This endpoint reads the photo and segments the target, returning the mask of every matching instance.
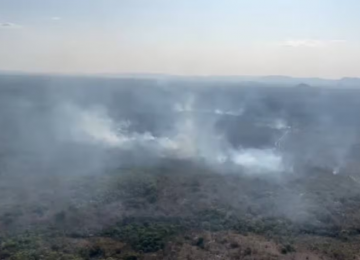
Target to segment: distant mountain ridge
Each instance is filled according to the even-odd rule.
[[[360,87],[360,78],[354,77],[345,77],[338,79],[327,79],[315,77],[306,77],[304,78],[278,75],[262,76],[241,76],[233,75],[235,76],[197,75],[192,76],[155,73],[134,73],[112,74],[47,74],[12,71],[0,71],[0,76],[7,75],[42,75],[65,76],[87,76],[117,78],[151,79],[158,80],[173,80],[196,81],[200,82],[221,81],[232,83],[258,83],[264,85],[294,86],[297,86],[302,84],[311,86],[328,87]]]
[[[116,75],[108,74],[103,76],[116,77],[120,77],[143,78],[165,80],[183,80],[206,81],[223,81],[236,83],[237,82],[259,83],[263,84],[280,85],[296,86],[302,84],[313,86],[343,87],[360,87],[360,78],[352,77],[346,77],[338,79],[328,79],[313,77],[305,78],[286,76],[277,75],[265,76],[213,76],[209,75],[201,76],[188,76],[182,75],[160,74],[150,74],[120,74]]]
[[[339,79],[334,79],[312,78],[300,78],[285,76],[265,76],[263,77],[259,77],[255,79],[255,81],[269,84],[269,83],[273,84],[290,85],[288,84],[295,85],[304,84],[312,86],[320,86],[343,87],[360,87],[360,78],[352,78],[346,77]]]

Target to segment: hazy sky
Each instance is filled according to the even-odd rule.
[[[272,75],[313,76],[333,78],[347,76],[360,76],[360,0],[150,0],[0,0],[0,70],[19,70],[39,72],[84,73],[158,73],[202,75]]]

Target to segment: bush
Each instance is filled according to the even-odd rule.
[[[203,237],[200,237],[196,240],[195,245],[195,246],[200,247],[198,248],[204,249],[205,246],[204,239]]]
[[[155,177],[147,174],[141,173],[130,173],[119,177],[115,184],[114,189],[110,192],[109,196],[116,200],[121,198],[125,204],[129,207],[134,208],[138,208],[151,204],[155,203],[158,199],[158,188],[157,181]]]
[[[166,239],[170,236],[174,234],[176,227],[170,224],[152,223],[153,224],[145,223],[134,223],[126,224],[122,223],[113,228],[106,231],[104,235],[121,240],[130,244],[135,251],[147,253],[150,252],[155,252],[163,248],[165,244]]]
[[[284,254],[291,253],[296,251],[294,247],[292,245],[288,244],[284,245],[281,249],[281,253]]]

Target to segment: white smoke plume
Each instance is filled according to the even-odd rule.
[[[285,167],[283,159],[281,154],[277,153],[272,149],[243,149],[245,150],[235,151],[231,158],[234,163],[241,166],[248,172],[251,174],[253,173],[257,174],[262,173],[278,173],[284,171]]]
[[[82,108],[73,104],[68,103],[60,106],[59,110],[61,126],[56,129],[63,129],[60,133],[61,138],[69,141],[94,145],[98,145],[104,148],[110,149],[131,150],[137,148],[155,153],[160,157],[172,157],[195,160],[200,160],[212,166],[230,165],[243,169],[243,172],[250,174],[272,174],[282,172],[286,170],[283,160],[282,155],[273,149],[247,149],[243,148],[235,149],[228,143],[223,136],[215,132],[214,126],[214,122],[204,122],[193,113],[186,113],[180,115],[174,126],[174,130],[170,133],[165,133],[161,136],[154,136],[151,132],[142,133],[132,132],[128,130],[132,122],[126,121],[117,122],[110,117],[105,107],[97,106]],[[192,97],[185,104],[186,111],[194,111],[194,98]]]

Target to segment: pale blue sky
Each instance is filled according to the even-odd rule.
[[[0,0],[0,69],[43,72],[80,73],[122,73],[131,72],[209,75],[264,75],[279,74],[297,76],[313,76],[334,78],[345,76],[360,76],[360,0],[354,0],[149,0]]]

